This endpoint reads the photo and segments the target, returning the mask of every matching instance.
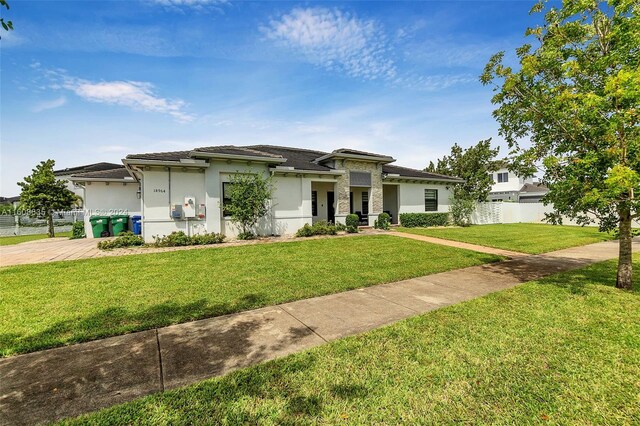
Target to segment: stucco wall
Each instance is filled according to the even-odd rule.
[[[120,182],[86,182],[85,187],[81,195],[85,201],[84,208],[84,217],[86,233],[89,238],[92,238],[91,227],[89,220],[92,215],[104,215],[109,216],[115,214],[141,215],[141,201],[136,194],[140,185],[136,182],[128,182],[124,184]]]
[[[499,170],[492,173],[494,181],[494,183],[491,188],[491,192],[519,191],[525,183],[533,183],[533,178],[524,179],[519,177],[513,172],[509,171],[505,168]],[[506,171],[508,174],[508,182],[504,182],[498,183],[497,174],[500,173],[505,173]]]
[[[452,195],[451,190],[446,189],[446,185],[414,183],[400,183],[398,190],[398,195],[400,199],[400,206],[399,213],[416,213],[425,212],[425,189],[434,189],[438,190],[438,212],[448,212],[450,207],[450,199]]]
[[[328,220],[328,207],[327,192],[334,192],[334,210],[336,205],[335,196],[335,182],[320,182],[312,181],[312,191],[317,191],[317,216],[313,216],[313,221],[324,220]]]

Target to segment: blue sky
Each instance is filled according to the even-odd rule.
[[[466,147],[490,136],[500,146],[496,122],[492,119],[491,89],[480,84],[477,79],[490,55],[501,50],[511,51],[524,42],[524,29],[535,21],[528,13],[534,1],[293,2],[283,1],[262,2],[205,0],[85,1],[14,1],[5,17],[13,20],[16,29],[0,40],[0,196],[18,195],[17,183],[38,161],[52,157],[60,168],[102,161],[118,162],[128,153],[176,150],[212,145],[274,144],[327,150],[346,147],[389,154],[398,159],[397,164],[420,168],[448,152],[454,141]]]

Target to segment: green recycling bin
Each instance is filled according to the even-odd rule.
[[[109,236],[109,216],[91,216],[89,220],[91,224],[92,229],[92,233],[94,238],[107,237]]]
[[[128,226],[129,216],[127,215],[111,215],[110,218],[112,226],[114,236],[118,236],[120,233],[128,230]]]

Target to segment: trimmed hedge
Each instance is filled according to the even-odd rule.
[[[422,227],[445,226],[449,223],[449,213],[403,213],[399,215],[401,227]]]

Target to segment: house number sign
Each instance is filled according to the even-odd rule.
[[[164,189],[156,188],[152,191],[155,193],[166,193],[166,190]]]

